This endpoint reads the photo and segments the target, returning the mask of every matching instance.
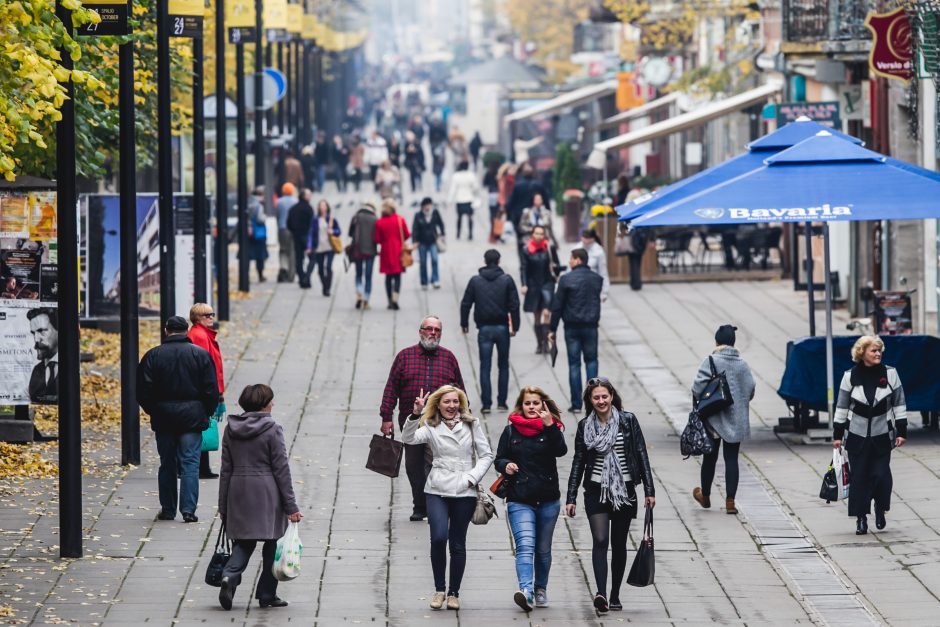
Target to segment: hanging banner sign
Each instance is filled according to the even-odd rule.
[[[869,57],[870,69],[872,73],[882,77],[908,82],[912,78],[913,66],[912,33],[910,23],[903,8],[899,8],[892,12],[884,14],[869,13],[865,21],[865,26],[872,32],[873,40]]]
[[[96,24],[84,24],[78,28],[77,34],[83,36],[120,36],[130,34],[128,19],[128,5],[127,0],[97,0],[83,5],[83,7],[98,14],[100,22]]]
[[[256,18],[254,8],[254,0],[225,0],[225,23],[228,33],[229,42],[237,45],[242,43],[255,41],[255,34]]]
[[[303,28],[304,10],[302,4],[289,4],[287,7],[287,15],[288,19],[287,24],[287,32],[291,35],[291,39],[295,39],[300,38]]]
[[[170,23],[170,37],[201,38],[205,13],[205,6],[203,0],[167,0]]]
[[[272,42],[282,40],[287,30],[288,24],[288,7],[287,0],[265,0],[263,10],[263,24],[265,31],[267,40]]]
[[[318,24],[316,15],[310,14],[304,14],[302,21],[302,38],[306,40],[315,40],[317,32]]]

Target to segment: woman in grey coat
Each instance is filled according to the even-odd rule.
[[[693,489],[693,498],[704,508],[711,508],[710,493],[718,458],[719,448],[723,442],[726,486],[726,514],[736,514],[735,497],[739,478],[738,459],[740,443],[750,437],[749,412],[749,402],[755,394],[755,384],[751,370],[734,346],[736,339],[735,332],[737,328],[731,325],[721,325],[715,335],[716,347],[710,356],[701,363],[692,387],[693,397],[698,398],[711,376],[710,359],[714,361],[717,372],[725,372],[734,403],[706,420],[706,427],[715,442],[712,453],[703,456],[701,471],[701,486]]]
[[[282,427],[276,423],[271,415],[274,394],[269,386],[262,384],[248,385],[240,395],[238,403],[246,413],[230,416],[222,441],[219,495],[219,510],[226,533],[234,542],[232,554],[223,571],[219,602],[226,611],[231,609],[235,591],[257,543],[263,542],[262,556],[263,568],[254,594],[262,608],[287,606],[287,602],[276,596],[277,581],[272,573],[277,541],[286,531],[288,521],[299,522],[302,517],[295,499]]]

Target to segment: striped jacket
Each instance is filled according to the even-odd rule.
[[[876,388],[874,404],[868,403],[860,377],[855,368],[846,371],[840,385],[834,418],[834,428],[833,439],[841,440],[847,428],[851,437],[847,438],[846,449],[854,448],[854,442],[862,438],[882,439],[890,445],[888,434],[890,420],[894,420],[898,436],[905,437],[907,424],[905,395],[896,368],[886,367],[886,385]]]

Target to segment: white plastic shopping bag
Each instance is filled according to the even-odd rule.
[[[847,456],[844,453],[842,448],[837,449],[833,449],[833,454],[832,467],[835,472],[838,491],[838,500],[847,500],[849,496],[851,478],[850,477],[850,468]]]
[[[299,576],[302,547],[302,543],[299,536],[299,523],[290,522],[284,536],[279,539],[277,544],[274,563],[272,567],[272,575],[279,581],[289,581]]]

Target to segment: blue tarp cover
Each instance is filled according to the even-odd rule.
[[[880,336],[885,344],[884,363],[897,369],[906,397],[908,411],[940,411],[940,379],[937,375],[940,358],[940,338],[920,335]],[[825,337],[807,337],[788,342],[786,368],[777,393],[789,403],[801,402],[818,411],[826,411],[825,356]],[[859,336],[838,336],[833,338],[834,394],[838,397],[838,389],[844,372],[855,365],[851,360],[851,348]]]

